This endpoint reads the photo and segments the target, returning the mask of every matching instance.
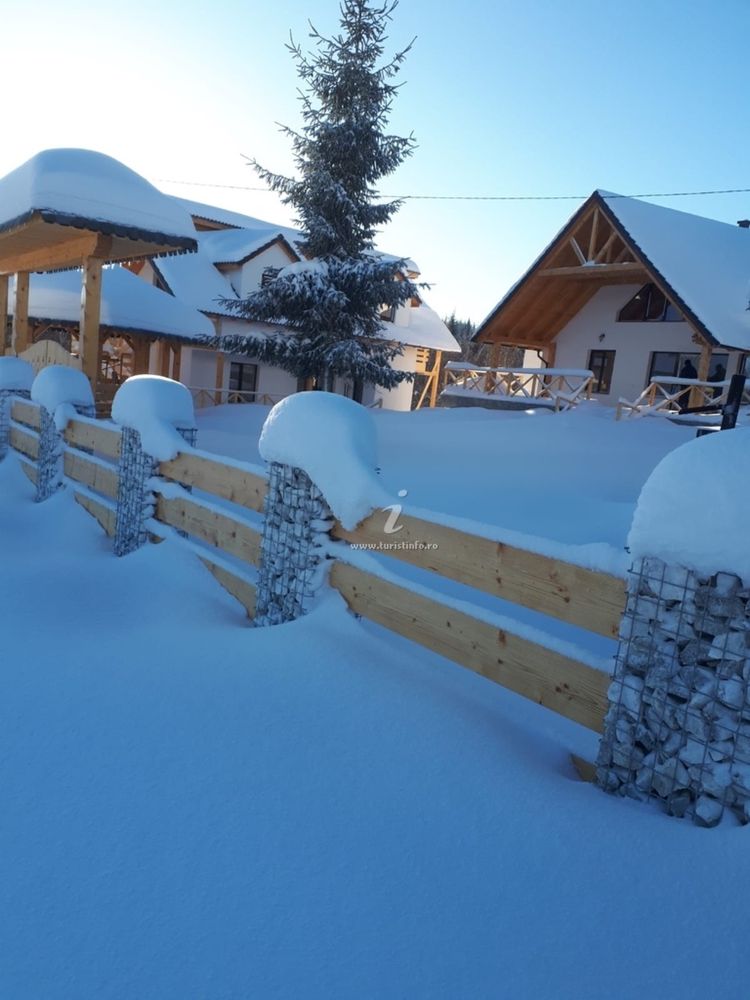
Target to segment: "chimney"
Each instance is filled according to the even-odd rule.
[[[744,229],[750,229],[750,219],[744,219],[742,220],[738,220],[737,225]]]

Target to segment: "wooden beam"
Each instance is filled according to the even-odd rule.
[[[581,265],[587,264],[587,259],[583,252],[579,246],[577,240],[573,237],[571,237],[569,242],[573,250]]]
[[[541,277],[571,277],[589,280],[612,276],[620,277],[632,275],[634,280],[647,273],[645,269],[639,262],[618,262],[607,264],[591,264],[587,266],[559,267],[542,269],[537,273]]]
[[[589,261],[595,260],[596,246],[598,231],[598,227],[600,215],[598,208],[594,210],[591,233],[589,241],[588,252],[587,256]]]
[[[390,510],[381,510],[373,514],[352,531],[346,531],[337,523],[332,531],[333,537],[383,550],[388,556],[433,572],[479,590],[610,638],[617,638],[626,600],[626,584],[622,578],[598,572],[402,513],[398,520],[399,530],[393,534],[385,533],[387,518],[391,516]],[[399,548],[386,549],[383,543],[394,542],[401,544]]]
[[[8,274],[20,271],[47,271],[67,267],[78,267],[89,257],[101,256],[106,257],[108,248],[111,244],[111,238],[89,234],[60,243],[0,258],[0,273]]]
[[[258,512],[262,512],[268,487],[268,479],[252,471],[243,469],[238,463],[228,464],[218,459],[195,453],[181,453],[175,459],[160,463],[158,474],[165,478],[203,491]]]
[[[593,259],[598,263],[603,262],[609,262],[611,248],[618,235],[616,231],[612,230],[604,244]]]
[[[0,275],[0,356],[4,355],[6,351],[6,334],[8,311],[8,291],[9,281],[7,273]]]
[[[19,456],[19,462],[22,470],[32,484],[37,485],[38,479],[38,470],[36,465],[27,461]]]
[[[170,377],[170,345],[164,340],[158,341],[159,370],[159,374],[165,377]]]
[[[12,333],[12,350],[17,355],[26,350],[31,345],[28,310],[29,302],[29,272],[18,272],[15,281],[14,310]]]
[[[133,353],[133,374],[148,374],[150,365],[150,353],[151,343],[147,338],[140,336],[133,336],[131,342],[131,346]]]
[[[216,373],[215,386],[216,390],[215,399],[215,405],[221,405],[224,377],[224,367],[225,363],[224,354],[221,352],[217,352],[216,357]]]
[[[603,672],[522,638],[435,600],[342,562],[334,562],[330,576],[331,584],[341,593],[351,610],[521,695],[597,732],[602,732],[610,677]]]
[[[89,488],[116,501],[118,496],[119,476],[116,468],[92,460],[83,453],[66,449],[64,456],[64,473],[68,478],[81,483]]]
[[[36,404],[17,399],[13,401],[11,412],[12,419],[18,423],[24,424],[38,431],[41,425],[40,407]]]
[[[442,351],[435,351],[435,360],[431,377],[432,381],[430,395],[430,408],[435,408],[437,403],[439,388],[439,379],[442,355]]]
[[[248,524],[231,516],[206,507],[190,499],[180,497],[170,498],[158,496],[156,507],[156,519],[196,537],[252,565],[259,565],[261,533]]]
[[[180,381],[181,367],[181,359],[182,345],[178,344],[171,346],[173,356],[172,367],[172,376],[175,381]]]
[[[79,331],[80,355],[83,371],[90,381],[95,399],[99,380],[100,360],[100,323],[102,259],[89,257],[84,264],[82,282],[81,307],[81,315]]]
[[[70,445],[81,449],[99,453],[114,459],[118,459],[120,455],[121,443],[121,432],[107,427],[100,423],[74,420],[68,423],[63,434],[64,440]]]
[[[224,589],[228,591],[245,609],[249,618],[254,618],[256,607],[256,586],[249,581],[231,572],[224,567],[214,562],[209,557],[199,556],[202,562]]]
[[[39,436],[31,432],[24,431],[17,427],[11,425],[9,435],[9,444],[17,451],[31,459],[37,460],[39,451]]]
[[[704,339],[696,330],[693,339],[701,344],[701,352],[698,365],[697,374],[697,378],[702,381],[707,381],[709,373],[712,353],[712,346],[704,340]],[[689,396],[689,406],[700,406],[703,398],[700,387],[695,387],[691,389]]]
[[[116,512],[115,508],[106,502],[96,500],[87,494],[75,491],[73,495],[75,500],[90,514],[94,517],[108,536],[113,537],[115,533],[116,517]]]

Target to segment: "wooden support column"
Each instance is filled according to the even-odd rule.
[[[151,342],[144,337],[134,336],[131,343],[131,347],[133,351],[133,374],[148,374],[150,365],[150,354]]]
[[[158,362],[159,374],[165,377],[170,377],[170,348],[168,342],[162,340],[158,342]]]
[[[100,370],[100,320],[102,259],[89,257],[84,261],[81,300],[81,314],[79,332],[79,352],[83,370],[90,382],[95,399],[96,396]]]
[[[439,380],[442,355],[442,351],[435,351],[435,360],[433,368],[431,389],[430,394],[430,408],[436,408],[439,389]]]
[[[6,333],[8,310],[8,287],[9,279],[7,273],[0,275],[0,357],[6,353]]]
[[[17,355],[26,350],[30,345],[30,333],[28,312],[29,298],[29,272],[20,272],[16,274],[15,288],[14,311],[12,334],[12,351]]]
[[[223,392],[225,358],[223,353],[217,351],[216,360],[216,379],[215,386],[216,390],[215,399],[215,405],[221,405]]]
[[[180,381],[181,359],[181,354],[182,346],[179,344],[171,346],[171,349],[173,353],[172,372],[172,376],[175,381]]]

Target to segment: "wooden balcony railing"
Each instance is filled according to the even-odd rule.
[[[570,409],[582,400],[591,398],[594,376],[591,370],[540,368],[502,368],[478,367],[462,362],[449,362],[445,367],[445,382],[443,393],[447,395],[465,395],[471,397],[505,398],[517,404],[528,401],[530,405],[545,404],[556,410]]]
[[[706,407],[722,407],[726,402],[731,380],[719,381],[703,381],[696,379],[686,379],[675,377],[654,378],[643,392],[633,402],[620,397],[618,401],[616,419],[646,416],[660,416],[671,417],[679,415],[687,408]],[[750,405],[750,385],[743,392],[742,405]]]

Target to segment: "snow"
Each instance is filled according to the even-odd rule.
[[[436,312],[424,303],[416,307],[408,307],[408,325],[403,326],[399,323],[388,323],[384,325],[383,334],[387,339],[409,346],[423,347],[450,353],[460,352],[460,346],[446,325]]]
[[[192,397],[189,390],[183,384],[161,376],[151,375],[136,375],[126,380],[117,391],[112,404],[112,418],[115,423],[139,431],[143,451],[159,461],[167,461],[188,448],[178,429],[192,429],[196,427]]]
[[[289,244],[289,236],[277,228],[262,227],[247,229],[226,229],[203,233],[199,237],[202,252],[215,264],[239,264],[277,240],[282,240]],[[289,245],[290,250],[295,253],[293,246]]]
[[[11,356],[0,356],[0,390],[30,391],[34,378],[34,372],[31,364],[19,358]]]
[[[359,404],[345,397],[323,392],[303,392],[288,397],[274,406],[264,423],[258,447],[261,456],[268,462],[276,462],[297,467],[305,471],[324,494],[333,513],[346,529],[352,529],[376,508],[389,505],[395,499],[388,495],[376,473],[378,463],[376,430],[371,413]]]
[[[189,214],[175,199],[165,196],[142,177],[120,162],[104,154],[88,150],[63,148],[46,150],[37,154],[0,180],[0,229],[36,210],[77,218],[80,222],[93,223],[89,228],[97,228],[96,223],[103,223],[119,231],[136,229],[148,234],[158,243],[163,235],[193,242],[196,235]]]
[[[152,261],[152,265],[164,280],[176,300],[202,311],[225,316],[234,315],[221,303],[221,299],[234,299],[238,298],[228,279],[217,269],[203,251],[200,244],[197,253],[168,256]]]
[[[617,218],[633,242],[721,345],[746,350],[750,349],[750,313],[747,308],[750,297],[750,231],[740,227],[653,204],[637,199],[603,194],[607,207]]]
[[[13,456],[0,467],[0,540],[5,584],[0,602],[0,749],[3,761],[3,821],[0,825],[1,918],[0,995],[14,997],[180,1000],[187,997],[336,1000],[383,997],[572,1000],[629,1000],[638,996],[680,1000],[743,996],[746,984],[747,832],[727,825],[705,832],[639,803],[610,797],[575,779],[568,753],[594,758],[596,736],[414,645],[354,619],[333,599],[297,623],[266,630],[243,628],[243,613],[194,557],[171,539],[117,560],[99,528],[66,491],[39,505]],[[686,942],[695,942],[697,958],[686,960]]]
[[[215,332],[212,322],[188,302],[174,297],[140,279],[123,266],[105,267],[102,272],[101,325],[109,329],[159,334],[184,339],[213,337]],[[78,324],[80,320],[82,279],[80,270],[30,275],[29,315],[35,319]],[[9,312],[13,315],[15,295],[9,297]],[[189,259],[185,255],[177,260]]]
[[[666,456],[645,483],[640,495],[629,537],[630,552],[636,557],[655,556],[667,562],[686,566],[706,575],[724,571],[737,574],[750,586],[750,547],[747,543],[747,499],[750,494],[750,428],[738,428],[730,432],[721,432],[694,439]]]
[[[94,407],[94,399],[90,383],[85,374],[78,369],[56,365],[51,365],[42,369],[34,380],[31,389],[31,400],[44,408],[52,415],[57,431],[62,431],[70,420],[76,416],[76,407]]]

